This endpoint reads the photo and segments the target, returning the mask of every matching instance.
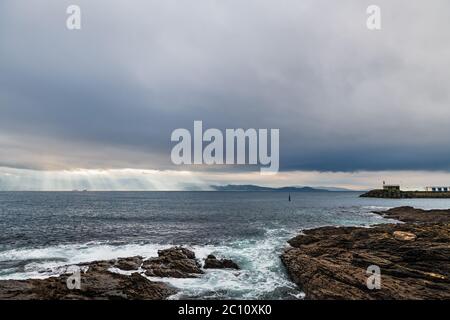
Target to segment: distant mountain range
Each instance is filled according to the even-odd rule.
[[[236,191],[261,192],[265,191],[278,192],[323,192],[350,191],[354,191],[348,189],[332,187],[310,187],[306,186],[302,187],[297,187],[293,186],[276,188],[258,186],[256,185],[230,185],[220,186],[214,185],[210,187],[216,191]]]

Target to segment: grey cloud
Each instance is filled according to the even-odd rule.
[[[179,127],[192,128],[193,120],[203,120],[205,127],[230,128],[281,128],[281,170],[353,171],[358,170],[420,169],[450,170],[450,98],[450,39],[448,15],[450,4],[447,0],[423,1],[377,1],[382,8],[383,30],[372,33],[365,28],[366,7],[372,3],[356,0],[334,2],[306,0],[156,1],[59,1],[41,0],[32,2],[3,0],[0,7],[0,166],[48,169],[57,168],[170,168],[170,132]],[[82,30],[72,32],[65,29],[65,7],[75,3],[82,7]]]

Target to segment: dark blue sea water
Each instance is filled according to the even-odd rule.
[[[0,279],[42,278],[57,274],[60,265],[135,255],[155,256],[158,249],[177,244],[190,246],[200,259],[211,253],[232,259],[242,266],[242,271],[210,270],[200,279],[163,279],[180,289],[180,293],[173,298],[271,298],[301,298],[301,292],[288,280],[278,256],[287,245],[286,240],[305,229],[328,225],[350,225],[367,226],[388,221],[371,212],[401,205],[408,205],[424,208],[450,208],[450,199],[421,200],[417,199],[396,200],[359,198],[356,192],[313,192],[291,193],[292,201],[288,203],[288,194],[280,192],[0,192]]]

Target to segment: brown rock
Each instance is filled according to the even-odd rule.
[[[109,272],[103,268],[106,264],[101,266],[96,261],[92,268],[89,268],[87,272],[80,272],[80,289],[74,289],[70,290],[67,285],[67,280],[70,274],[66,274],[56,277],[45,279],[15,280],[6,280],[0,281],[0,299],[37,300],[70,300],[75,299],[79,300],[101,299],[99,300],[114,299],[165,299],[176,292],[174,289],[163,283],[150,281],[136,272],[129,276]]]
[[[167,249],[158,251],[158,257],[145,260],[142,265],[142,268],[146,270],[145,274],[148,276],[167,277],[184,278],[191,278],[203,273],[195,257],[195,253],[185,248],[179,247],[174,247]]]
[[[288,242],[293,246],[282,254],[281,258],[291,278],[305,293],[307,299],[450,299],[450,236],[449,211],[441,210],[424,211],[406,207],[402,207],[383,212],[385,216],[405,219],[409,223],[381,225],[370,228],[346,227],[327,227],[308,230]],[[381,273],[381,290],[368,290],[366,283],[368,277],[367,268],[372,265],[380,266]],[[434,224],[432,216],[438,222]]]
[[[122,258],[118,258],[115,262],[113,266],[122,270],[128,271],[137,270],[139,269],[143,262],[143,257],[139,256],[135,256],[135,257]]]
[[[415,234],[409,232],[399,231],[394,231],[393,235],[395,239],[402,241],[415,241],[417,237]]]
[[[408,206],[393,208],[389,210],[381,212],[374,212],[381,215],[384,217],[401,221],[408,223],[450,223],[450,209],[444,210],[426,210],[418,209]]]
[[[14,280],[8,280],[0,281],[0,299],[37,299],[41,300],[54,299],[164,299],[177,292],[173,288],[163,283],[150,281],[139,273],[134,273],[130,276],[110,272],[109,268],[113,267],[128,271],[137,270],[141,267],[146,270],[145,275],[163,277],[175,277],[179,278],[192,277],[203,273],[193,251],[181,247],[176,247],[158,251],[158,257],[145,260],[139,256],[100,261],[95,261],[78,265],[83,270],[88,270],[80,273],[81,285],[80,289],[69,290],[66,281],[71,274],[68,266],[58,268],[63,275],[46,279]]]
[[[238,265],[236,263],[229,259],[223,259],[219,260],[213,255],[208,255],[206,259],[205,258],[204,268],[207,269],[223,269],[225,268],[230,269],[234,269],[238,270],[240,269]]]

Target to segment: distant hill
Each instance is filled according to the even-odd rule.
[[[325,187],[320,186],[314,188],[324,190],[331,191],[348,192],[358,192],[367,191],[365,190],[353,190],[345,188],[334,187],[330,187],[324,186]]]
[[[350,190],[338,188],[334,188],[326,189],[325,187],[315,188],[304,186],[306,187],[293,187],[295,186],[277,188],[265,187],[254,185],[227,185],[223,186],[211,186],[212,189],[216,191],[236,191],[261,192],[265,191],[278,192],[321,192],[344,191],[350,191]]]

